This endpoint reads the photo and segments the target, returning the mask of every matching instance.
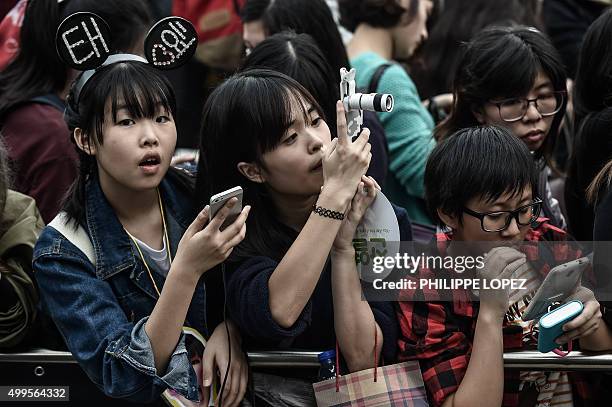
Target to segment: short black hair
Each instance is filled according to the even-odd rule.
[[[408,9],[402,7],[400,0],[338,0],[338,4],[340,15],[340,24],[353,33],[359,24],[365,23],[374,27],[388,28],[396,26],[400,21],[406,12],[408,12],[408,17],[412,17],[416,14],[420,0],[411,0]]]
[[[433,218],[441,227],[445,225],[437,214],[438,208],[448,215],[455,216],[460,219],[467,202],[474,198],[482,198],[491,203],[506,193],[516,196],[523,192],[525,188],[531,188],[533,196],[536,199],[537,175],[535,163],[525,143],[504,128],[496,126],[479,126],[461,129],[440,143],[432,152],[426,164],[425,177],[425,192],[427,204]]]

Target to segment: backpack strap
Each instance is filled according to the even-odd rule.
[[[49,94],[43,95],[32,98],[27,102],[49,105],[56,108],[63,113],[65,110],[65,103],[55,94]]]
[[[96,261],[94,249],[90,239],[84,228],[80,224],[76,230],[69,225],[70,218],[65,211],[61,211],[48,225],[64,236],[67,240],[77,247],[88,259],[96,267]]]
[[[393,65],[392,63],[384,63],[377,68],[372,77],[369,84],[368,91],[370,93],[376,93],[379,85],[380,80],[386,69]]]
[[[58,110],[63,114],[66,110],[66,106],[64,102],[56,95],[50,93],[45,95],[37,96],[27,100],[23,101],[11,106],[0,118],[0,127],[2,126],[6,116],[12,110],[27,104],[34,103],[52,106]]]

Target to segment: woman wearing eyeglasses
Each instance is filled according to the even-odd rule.
[[[565,230],[566,225],[557,200],[553,198],[548,180],[551,171],[548,165],[558,131],[567,105],[566,76],[561,60],[552,44],[544,34],[532,27],[495,27],[483,31],[474,37],[467,45],[453,81],[454,104],[450,116],[435,130],[435,136],[438,141],[445,139],[458,130],[476,125],[497,125],[505,127],[526,144],[535,159],[539,173],[538,184],[538,194],[542,199],[542,213],[552,224]]]

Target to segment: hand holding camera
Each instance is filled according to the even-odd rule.
[[[366,172],[369,166],[371,159],[371,146],[368,142],[370,132],[365,128],[354,142],[350,142],[347,137],[340,136],[332,141],[324,150],[323,165],[323,171],[324,183],[322,193],[331,193],[341,200],[342,208],[344,211],[355,194],[362,177]],[[344,108],[342,102],[338,101],[336,106],[337,110],[337,126],[338,134],[347,134],[347,125]]]
[[[327,190],[336,192],[343,203],[347,205],[354,196],[361,178],[367,171],[372,155],[370,151],[371,147],[368,140],[370,134],[368,129],[361,129],[363,122],[363,110],[390,112],[393,108],[393,95],[383,94],[376,93],[368,94],[356,93],[355,73],[354,68],[349,71],[345,68],[341,68],[340,73],[341,78],[340,87],[340,100],[337,104],[337,130],[338,138],[333,140],[331,144],[325,150],[323,162],[324,185],[322,193]]]

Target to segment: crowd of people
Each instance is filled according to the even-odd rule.
[[[168,389],[185,399],[226,406],[315,406],[316,370],[293,368],[250,368],[245,350],[338,351],[337,367],[347,373],[416,360],[429,406],[600,406],[610,394],[610,374],[504,370],[503,352],[536,348],[535,322],[520,318],[545,277],[555,266],[590,255],[591,265],[565,301],[580,300],[583,310],[564,326],[556,344],[587,352],[612,352],[612,249],[612,152],[612,44],[612,1],[600,0],[232,0],[223,12],[191,21],[195,27],[216,29],[236,17],[242,21],[239,63],[220,80],[195,76],[181,77],[159,69],[148,51],[152,25],[189,3],[139,0],[22,0],[10,2],[0,28],[0,352],[40,347],[69,350],[92,382],[108,396],[138,403],[158,403]],[[354,239],[371,205],[382,196],[389,199],[401,242],[420,241],[433,256],[462,256],[472,243],[486,249],[481,277],[488,280],[511,276],[528,282],[524,291],[500,287],[474,291],[402,290],[392,302],[364,298]],[[58,26],[79,11],[95,14],[108,24],[110,57],[96,66],[74,67],[60,53]],[[341,68],[355,68],[358,91],[394,95],[392,112],[363,112],[363,127],[354,139],[347,137],[346,105],[340,100]],[[202,334],[206,341],[199,365],[194,362],[185,326]],[[214,213],[210,197],[238,185],[243,191]],[[413,278],[436,275],[451,279],[464,270],[421,266]],[[206,102],[197,120],[187,113],[195,89]],[[195,155],[176,157],[176,147],[194,139]],[[198,128],[197,135],[178,131]]]

